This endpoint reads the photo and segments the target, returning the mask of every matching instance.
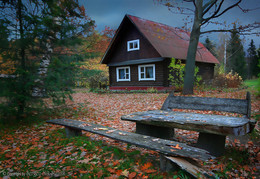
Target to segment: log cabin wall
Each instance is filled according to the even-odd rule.
[[[155,64],[155,81],[151,80],[149,80],[139,81],[138,76],[138,66],[141,64],[137,65],[127,65],[125,66],[130,66],[130,77],[131,81],[118,81],[117,83],[116,68],[117,67],[112,66],[109,67],[110,81],[110,86],[168,86],[168,78],[165,78],[165,74],[167,73],[164,73],[166,65],[165,61],[163,61],[161,62],[152,63]]]
[[[116,63],[131,60],[144,59],[157,57],[161,57],[159,54],[150,43],[138,30],[128,19],[123,26],[113,44],[113,47],[111,47],[111,50],[108,55],[107,53],[109,60],[110,58],[109,63]],[[138,50],[131,51],[127,51],[127,42],[132,40],[136,40],[139,39],[140,41],[140,49]]]
[[[196,66],[200,67],[199,68],[198,76],[199,75],[201,76],[203,81],[207,81],[213,79],[214,77],[214,68],[215,64],[211,63],[204,63],[196,62]]]

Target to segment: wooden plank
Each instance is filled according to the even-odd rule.
[[[244,114],[248,114],[248,110],[247,108],[248,104],[248,100],[238,99],[218,98],[201,97],[197,97],[171,96],[169,100],[167,109],[183,109],[200,110],[219,111],[235,113]]]
[[[237,136],[244,135],[250,132],[249,118],[245,117],[240,118],[238,117],[231,117],[219,115],[213,115],[193,113],[176,112],[172,111],[158,110],[151,110],[153,111],[138,112],[127,115],[121,116],[121,119],[129,121],[142,123],[151,125],[167,127],[177,128],[196,131],[209,133],[221,135],[233,135]]]
[[[210,155],[206,150],[200,149],[186,145],[186,144],[168,140],[161,139],[149,136],[118,130],[109,127],[105,127],[101,125],[93,124],[88,124],[84,122],[68,119],[55,119],[47,121],[47,123],[55,124],[60,125],[67,127],[74,128],[101,135],[110,138],[120,141],[128,143],[134,145],[152,150],[157,151],[162,154],[170,156],[177,156],[199,160],[205,161],[216,158]]]
[[[195,178],[207,179],[210,178],[218,178],[214,173],[205,169],[197,163],[193,163],[182,158],[177,157],[165,156],[166,158],[167,159],[178,165],[182,170],[184,170],[189,173]]]

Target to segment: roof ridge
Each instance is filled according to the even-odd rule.
[[[134,17],[138,18],[138,19],[152,22],[156,24],[158,24],[172,28],[185,32],[190,34],[190,32],[181,28],[177,27],[175,27],[159,22],[158,22],[151,20],[140,17],[134,15],[126,14],[127,18],[128,17],[130,16],[131,19],[131,16]]]

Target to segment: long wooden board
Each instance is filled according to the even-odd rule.
[[[90,124],[85,122],[68,119],[56,119],[52,120],[48,120],[47,123],[65,126],[73,129],[82,130],[107,137],[134,145],[152,150],[157,151],[162,154],[170,156],[177,156],[205,161],[216,158],[211,155],[205,150],[194,147],[189,146],[183,143],[167,140],[157,138],[129,132],[123,131],[108,127],[105,127],[101,125],[94,124]]]

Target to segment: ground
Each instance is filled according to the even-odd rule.
[[[83,134],[85,138],[65,139],[62,127],[47,124],[43,122],[29,127],[24,125],[18,129],[10,129],[2,131],[0,135],[0,178],[9,175],[16,177],[23,175],[26,177],[33,175],[40,178],[43,176],[47,178],[54,176],[61,177],[67,176],[72,177],[76,176],[81,177],[84,175],[91,178],[115,178],[117,177],[122,178],[126,177],[131,178],[152,178],[156,176],[164,178],[175,176],[170,174],[161,173],[158,169],[158,154],[153,152],[108,139],[107,138],[88,133]],[[103,125],[131,132],[135,131],[135,123],[120,120],[120,116],[139,111],[160,109],[168,94],[164,93],[109,93],[101,94],[86,92],[88,91],[80,88],[73,96],[73,101],[68,100],[67,103],[70,106],[70,110],[66,110],[54,117],[59,117],[70,118]],[[227,152],[225,156],[204,164],[204,167],[215,172],[222,178],[252,178],[259,174],[260,166],[260,144],[257,138],[256,134],[238,139],[227,137]],[[245,98],[246,93],[246,89],[221,91],[217,90],[199,91],[194,92],[196,96],[201,96],[231,98]],[[178,140],[190,143],[195,143],[199,133],[184,130],[176,130]],[[259,115],[260,104],[259,100],[253,93],[252,98],[252,117],[255,118]],[[259,124],[257,124],[255,132],[259,132]],[[183,175],[175,173],[180,177]]]

